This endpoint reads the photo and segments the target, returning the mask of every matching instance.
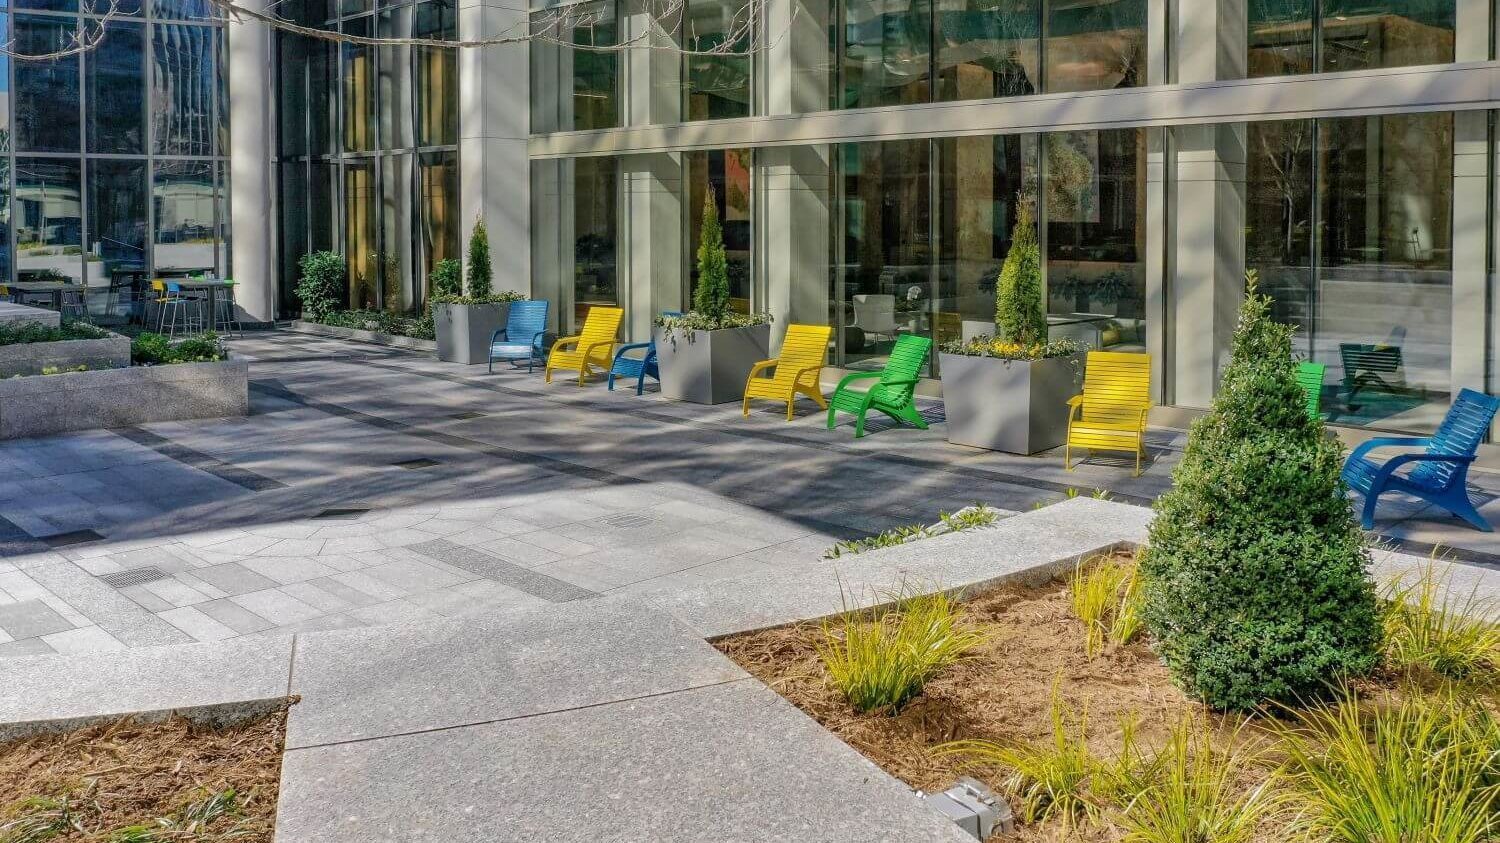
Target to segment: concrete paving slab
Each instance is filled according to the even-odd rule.
[[[742,678],[745,674],[697,636],[660,614],[627,602],[603,599],[524,610],[429,621],[419,625],[313,635],[299,640],[291,691],[305,697],[289,718],[287,747],[301,747],[466,725],[674,691]]]
[[[971,839],[908,790],[760,683],[750,680],[483,725],[288,751],[284,763],[276,842],[365,843],[372,841],[507,841],[511,843],[699,842],[748,843],[835,841],[842,843],[973,843]]]

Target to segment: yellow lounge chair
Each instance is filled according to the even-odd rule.
[[[622,308],[594,306],[588,312],[580,335],[560,338],[555,342],[547,359],[544,376],[545,382],[551,383],[553,369],[578,370],[578,386],[583,386],[592,366],[598,366],[602,372],[608,372],[612,364],[615,340],[623,315]]]
[[[779,358],[758,362],[752,369],[747,380],[742,407],[743,415],[748,417],[750,398],[763,398],[787,402],[787,421],[794,419],[794,405],[798,392],[809,397],[824,411],[828,407],[820,388],[819,375],[826,361],[832,327],[825,325],[811,325],[791,324],[783,341]],[[776,370],[769,376],[761,376],[762,372],[772,368]]]
[[[1147,416],[1149,408],[1150,354],[1090,351],[1087,358],[1083,393],[1070,399],[1069,429],[1065,453],[1065,468],[1072,471],[1071,450],[1081,448],[1091,452],[1097,450],[1134,452],[1136,459],[1135,475],[1140,476]]]

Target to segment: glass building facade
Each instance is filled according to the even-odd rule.
[[[0,57],[0,78],[5,86],[0,122],[0,284],[65,279],[80,286],[78,304],[97,316],[124,307],[148,276],[205,272],[228,275],[231,242],[228,212],[228,104],[224,85],[225,29],[204,4],[174,0],[123,4],[97,47],[74,55],[42,61],[20,58],[64,51],[78,32],[100,25],[94,5],[67,0],[27,0],[0,11],[0,25],[18,58]]]

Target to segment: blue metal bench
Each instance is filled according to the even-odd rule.
[[[1376,504],[1380,495],[1392,491],[1404,493],[1444,508],[1485,533],[1493,529],[1472,505],[1467,493],[1467,473],[1500,405],[1500,399],[1464,388],[1435,434],[1428,438],[1378,438],[1363,443],[1354,450],[1345,463],[1342,474],[1347,485],[1364,496],[1361,524],[1366,530],[1373,529]],[[1381,447],[1407,447],[1424,449],[1419,453],[1400,454],[1382,463],[1377,463],[1367,458],[1368,452]],[[1397,470],[1408,464],[1416,464],[1409,472],[1398,474]]]
[[[498,360],[508,360],[517,365],[516,361],[525,359],[529,373],[535,365],[545,361],[548,308],[548,302],[544,300],[513,301],[509,308],[506,325],[493,333],[488,356],[488,370],[493,373],[493,363]]]
[[[608,377],[608,389],[613,391],[616,377],[637,379],[636,392],[638,396],[643,394],[645,380],[648,376],[660,382],[656,345],[653,338],[651,342],[627,344],[621,347],[616,352]],[[661,315],[669,317],[681,316],[680,312],[666,311]],[[643,352],[641,356],[633,356],[626,354],[633,351]]]

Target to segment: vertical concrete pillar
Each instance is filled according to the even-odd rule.
[[[230,221],[234,246],[231,271],[237,283],[236,303],[252,321],[269,322],[276,317],[277,285],[274,232],[275,217],[272,119],[274,86],[271,81],[273,55],[269,28],[259,23],[231,18],[227,24],[228,66]],[[246,0],[248,9],[264,11],[264,0]]]
[[[1490,250],[1490,208],[1494,198],[1489,194],[1490,173],[1495,153],[1488,112],[1455,112],[1452,256],[1453,261],[1451,351],[1451,388],[1454,394],[1463,387],[1486,390],[1487,361],[1491,318],[1495,318],[1495,328],[1500,329],[1500,317],[1491,317]],[[1493,24],[1489,0],[1458,0],[1456,7],[1456,61],[1484,61],[1490,58],[1490,40]]]
[[[529,63],[527,45],[523,42],[459,50],[460,172],[460,203],[464,244],[477,217],[483,216],[487,227],[494,271],[493,289],[531,293],[529,166],[527,147],[529,132]],[[472,40],[526,31],[526,12],[502,0],[460,0],[458,18],[460,38]]]
[[[631,341],[643,341],[650,335],[653,317],[662,310],[685,310],[684,247],[682,157],[678,152],[621,156],[622,205],[620,236],[622,251],[617,257],[628,281],[620,284],[621,302],[627,313],[626,332]]]

